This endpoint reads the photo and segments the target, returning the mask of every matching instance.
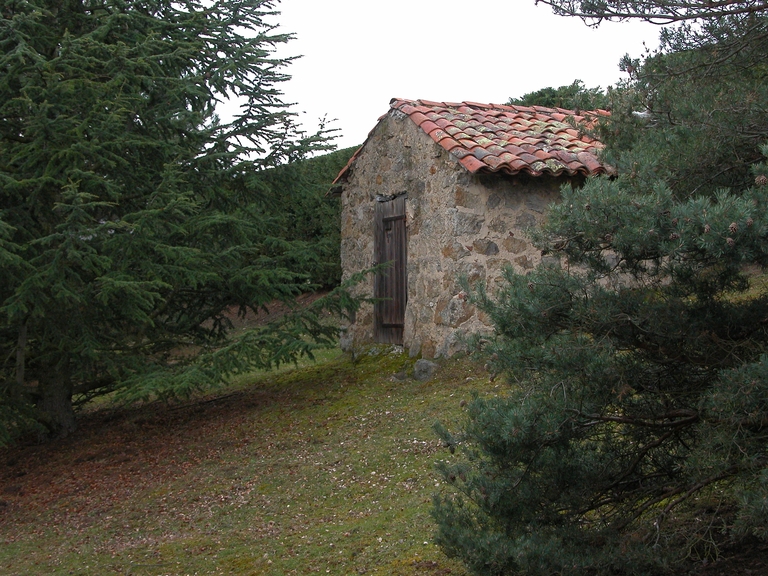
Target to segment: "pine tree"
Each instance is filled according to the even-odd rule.
[[[583,81],[577,79],[571,84],[557,88],[549,87],[534,91],[517,98],[510,98],[507,103],[511,105],[557,107],[569,110],[577,110],[586,111],[606,108],[610,106],[608,95],[600,87],[592,88],[586,88]]]
[[[277,90],[290,59],[273,57],[274,49],[291,38],[274,32],[275,0],[179,1],[65,0],[2,0],[0,12],[0,288],[0,417],[5,425],[0,440],[6,440],[32,420],[52,434],[66,434],[75,427],[73,407],[99,394],[114,393],[125,399],[172,396],[220,382],[226,374],[287,361],[315,346],[304,335],[331,339],[331,329],[319,323],[313,312],[288,318],[280,327],[231,339],[227,310],[257,309],[273,299],[289,300],[307,286],[303,264],[317,258],[309,246],[286,239],[265,198],[249,192],[247,183],[254,173],[304,157],[309,151],[329,148],[324,131],[308,136],[297,129]],[[242,103],[231,122],[219,119],[215,107],[227,99]]]
[[[433,512],[438,524],[437,541],[447,553],[460,557],[476,574],[549,574],[629,575],[679,573],[683,564],[713,559],[723,547],[751,538],[768,540],[768,295],[762,270],[768,261],[768,166],[765,161],[768,118],[768,8],[757,2],[717,3],[730,14],[696,21],[705,2],[550,3],[599,19],[636,10],[636,17],[693,16],[689,23],[664,32],[661,50],[640,61],[625,58],[623,64],[633,78],[612,95],[612,117],[596,130],[607,146],[605,158],[619,170],[617,179],[590,179],[581,190],[565,189],[542,229],[529,231],[533,242],[551,257],[528,276],[507,271],[505,288],[495,295],[477,292],[474,298],[493,320],[497,336],[478,342],[493,374],[505,374],[511,387],[506,394],[479,396],[469,404],[466,426],[454,434],[438,425],[438,432],[457,455],[440,463],[441,474],[455,489],[436,496]]]

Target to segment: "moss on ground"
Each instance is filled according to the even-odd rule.
[[[442,489],[433,462],[449,456],[430,428],[438,418],[450,427],[462,418],[461,400],[468,399],[474,389],[493,393],[494,387],[469,361],[457,359],[444,363],[430,382],[411,379],[414,360],[395,350],[385,349],[351,358],[338,354],[302,368],[242,379],[218,393],[173,405],[153,405],[134,410],[92,412],[75,437],[55,444],[4,450],[0,458],[7,465],[1,478],[0,571],[4,574],[289,574],[464,575],[466,571],[431,543],[433,528],[429,513],[432,494]]]

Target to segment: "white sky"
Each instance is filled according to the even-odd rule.
[[[394,97],[454,102],[500,103],[546,86],[559,87],[580,78],[588,87],[612,85],[622,77],[617,64],[624,53],[637,57],[644,52],[643,42],[655,49],[660,28],[639,22],[605,23],[597,29],[588,28],[580,19],[554,16],[549,8],[529,0],[281,0],[280,31],[294,33],[296,38],[279,51],[279,55],[304,55],[286,69],[293,78],[282,86],[284,101],[296,103],[295,110],[308,131],[315,131],[319,117],[337,120],[330,125],[341,130],[336,141],[339,148],[361,144]]]

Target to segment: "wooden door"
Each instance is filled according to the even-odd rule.
[[[390,267],[377,273],[374,282],[374,298],[377,299],[374,305],[374,340],[381,343],[402,344],[405,310],[407,299],[407,279],[406,275],[407,253],[407,242],[405,208],[405,195],[389,201],[375,203],[375,237],[374,242],[375,262],[379,264],[391,263]]]

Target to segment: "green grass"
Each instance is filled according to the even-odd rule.
[[[239,381],[214,395],[171,406],[158,405],[95,416],[75,438],[59,444],[0,452],[0,461],[9,464],[0,480],[0,574],[265,574],[467,575],[461,564],[445,557],[431,541],[434,528],[429,514],[432,494],[444,488],[434,470],[434,461],[451,457],[430,428],[438,418],[453,429],[462,418],[461,400],[469,398],[472,391],[495,388],[471,363],[459,359],[444,363],[433,379],[424,383],[406,377],[414,362],[405,355],[387,352],[353,361],[339,354],[322,356],[316,364]]]

